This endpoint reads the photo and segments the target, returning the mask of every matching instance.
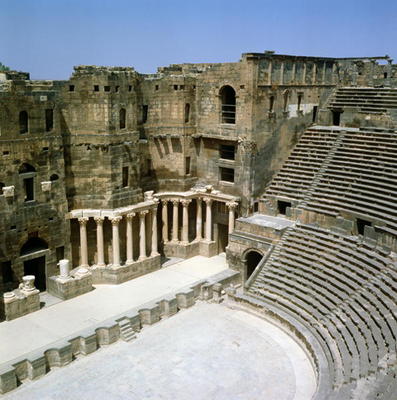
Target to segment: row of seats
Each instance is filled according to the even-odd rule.
[[[376,131],[362,131],[358,132],[348,131],[343,133],[339,145],[334,149],[334,153],[323,171],[317,175],[316,185],[310,196],[309,200],[302,207],[316,210],[329,212],[331,208],[336,213],[341,211],[364,215],[393,230],[397,230],[397,204],[394,200],[397,196],[397,187],[395,183],[397,179],[397,133],[392,134]]]
[[[393,109],[397,108],[397,89],[373,88],[338,88],[329,101],[328,107],[332,109],[337,108],[353,107],[366,111],[385,112],[389,109]]]
[[[333,372],[333,384],[336,389],[378,372],[383,362],[392,359],[396,352],[397,316],[397,272],[387,251],[370,247],[356,237],[337,234],[316,226],[298,225],[287,230],[278,246],[276,257],[270,257],[252,283],[248,291],[253,296],[278,306],[309,326],[323,344]]]

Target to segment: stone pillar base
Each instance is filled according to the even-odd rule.
[[[53,295],[64,300],[70,299],[86,293],[92,290],[92,280],[93,282],[91,271],[84,274],[78,273],[78,269],[73,271],[72,272],[71,276],[67,278],[63,278],[59,276],[53,276],[49,278],[48,283],[48,292]]]
[[[93,284],[119,284],[130,280],[142,275],[152,272],[161,268],[161,255],[157,255],[153,257],[146,257],[145,259],[134,261],[128,264],[117,266],[113,266],[111,265],[103,267],[95,266],[90,269],[93,280]]]
[[[176,242],[169,242],[164,245],[164,253],[166,257],[176,257],[185,259],[190,258],[197,255],[200,255],[200,242],[195,241],[190,243]]]
[[[218,250],[217,243],[214,241],[208,241],[204,240],[199,242],[200,245],[199,254],[200,255],[207,257],[211,257],[216,255],[218,254]]]

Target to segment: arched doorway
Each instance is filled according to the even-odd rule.
[[[219,93],[221,101],[221,119],[222,123],[235,124],[236,116],[236,95],[235,91],[232,87],[227,85],[221,88]]]
[[[24,266],[24,275],[35,275],[35,287],[41,291],[46,291],[46,270],[45,272],[46,259],[45,255],[39,255],[43,253],[40,253],[36,258],[32,255],[48,248],[47,243],[43,240],[37,237],[33,237],[28,239],[21,248],[20,252],[20,256],[29,258],[23,262]]]
[[[248,280],[261,260],[263,256],[262,254],[256,251],[252,250],[247,253],[246,258],[246,280]]]

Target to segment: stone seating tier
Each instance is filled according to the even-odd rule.
[[[395,295],[397,288],[397,271],[388,252],[369,245],[357,237],[332,232],[314,225],[299,225],[288,228],[273,252],[277,249],[275,255],[268,258],[266,262],[249,287],[248,293],[256,298],[272,304],[287,312],[299,321],[305,322],[320,339],[327,354],[333,377],[333,387],[337,391],[349,385],[355,386],[358,379],[376,375],[395,357],[397,338],[397,302]]]

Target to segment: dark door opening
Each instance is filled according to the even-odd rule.
[[[41,291],[46,291],[46,285],[45,262],[45,255],[40,257],[36,258],[24,262],[24,275],[35,275],[35,287]]]
[[[372,226],[372,223],[368,221],[358,218],[357,219],[357,230],[360,235],[364,235],[365,227],[366,226]]]
[[[316,122],[317,114],[318,106],[313,106],[313,110],[312,121],[314,123]]]
[[[218,253],[222,253],[226,251],[226,248],[228,244],[228,226],[223,224],[218,224]]]
[[[251,251],[247,254],[246,259],[246,280],[248,280],[261,260],[263,256],[259,252],[255,251]]]
[[[278,200],[277,202],[278,210],[279,214],[286,215],[287,209],[289,207],[291,207],[291,203],[290,202]]]
[[[333,125],[335,126],[339,126],[340,124],[340,120],[342,112],[340,111],[333,110],[332,113],[333,121]]]

